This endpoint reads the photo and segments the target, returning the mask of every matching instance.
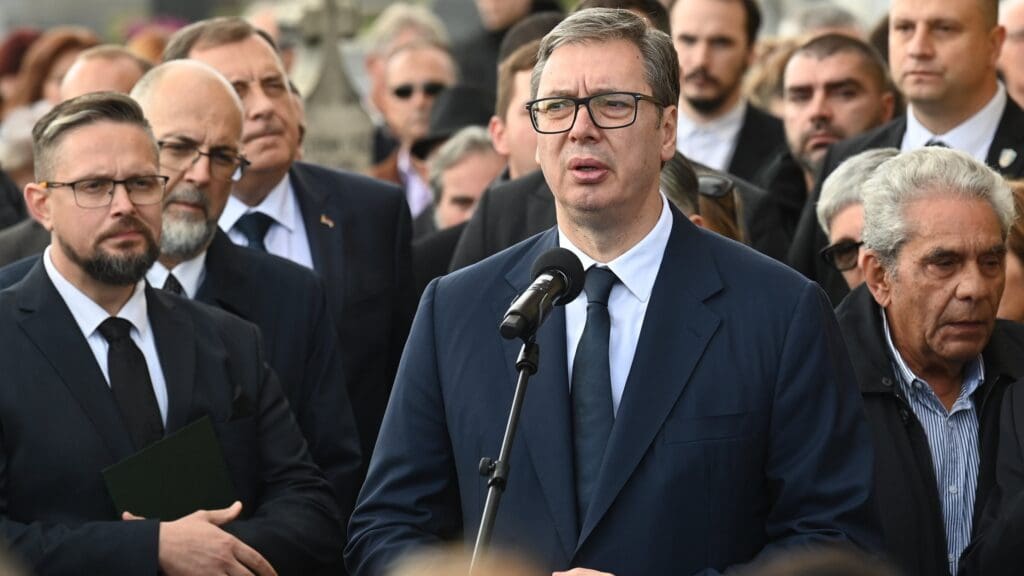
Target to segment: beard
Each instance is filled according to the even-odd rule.
[[[689,105],[698,112],[704,114],[709,114],[719,111],[739,88],[739,81],[727,85],[719,78],[714,77],[703,67],[695,70],[689,74],[685,74],[683,83],[684,91],[683,95]],[[717,90],[712,96],[690,96],[685,94],[685,86],[687,82],[700,79],[713,85]]]
[[[97,242],[97,247],[94,254],[90,257],[82,255],[62,238],[58,236],[58,241],[67,257],[95,280],[104,284],[116,286],[134,285],[140,281],[159,256],[158,246],[149,228],[136,218],[131,216],[123,219],[121,226],[110,234],[131,230],[138,230],[144,238],[144,250],[140,253],[120,255],[110,253],[99,247],[102,237]]]
[[[186,182],[182,182],[165,197],[160,248],[161,255],[178,260],[189,260],[205,249],[217,228],[217,223],[209,218],[209,202],[207,197],[193,185]],[[173,202],[183,202],[202,208],[202,216],[175,213],[166,209]]]

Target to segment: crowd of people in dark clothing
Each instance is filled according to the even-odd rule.
[[[892,0],[888,14],[870,29],[842,8],[821,2],[787,18],[780,36],[764,37],[759,0],[476,0],[482,29],[454,35],[426,3],[395,2],[371,18],[353,44],[363,57],[361,108],[374,124],[369,167],[326,166],[305,160],[307,103],[291,72],[296,48],[273,4],[246,15],[143,27],[117,45],[82,27],[16,28],[0,41],[0,397],[0,551],[14,574],[351,574],[359,576],[458,574],[617,576],[670,574],[986,576],[1024,573],[1024,179],[1024,0]],[[497,328],[512,299],[534,285],[533,261],[559,246],[584,264],[586,283],[520,342],[504,341]],[[492,551],[470,558],[488,487],[479,459],[497,455],[516,380],[520,344],[544,349],[525,404]]]

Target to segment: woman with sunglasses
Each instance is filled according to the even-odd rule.
[[[824,180],[816,210],[819,224],[829,239],[829,244],[819,252],[824,261],[841,272],[851,290],[865,281],[859,264],[862,242],[863,221],[864,217],[860,187],[880,165],[900,152],[894,148],[881,148],[867,151],[852,157],[844,162]]]

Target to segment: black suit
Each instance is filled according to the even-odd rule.
[[[415,307],[410,260],[411,219],[404,195],[398,187],[363,176],[296,162],[288,173],[305,225],[314,268],[322,276],[327,292],[328,305],[338,333],[345,379],[357,424],[364,460],[369,460],[386,405]]]
[[[816,206],[822,184],[829,174],[846,159],[867,150],[889,147],[900,148],[907,125],[907,117],[903,115],[880,127],[868,132],[832,145],[827,154],[811,200],[804,206],[788,257],[790,265],[821,285],[835,306],[850,292],[841,274],[822,260],[818,254],[829,242],[817,221]],[[986,164],[1010,179],[1024,177],[1024,111],[1008,96],[1006,106],[986,158]],[[1000,166],[1000,157],[1005,149],[1016,151],[1016,158],[1006,166]]]
[[[206,252],[205,277],[196,294],[195,299],[228,311],[255,324],[261,330],[266,358],[278,377],[309,447],[310,454],[323,471],[334,491],[342,520],[347,524],[360,484],[360,447],[352,410],[342,374],[342,362],[333,325],[328,314],[323,288],[319,279],[313,272],[287,260],[234,245],[219,229]]]
[[[494,185],[484,192],[456,247],[451,260],[450,270],[457,270],[482,260],[555,225],[556,221],[554,198],[541,171],[537,170],[519,178]],[[718,174],[728,176],[734,183],[743,208],[743,224],[748,242],[754,249],[780,260],[782,255],[774,236],[778,220],[776,207],[768,201],[767,193],[746,181],[734,176],[727,175],[691,161],[698,174]]]
[[[728,173],[754,183],[756,177],[773,159],[781,151],[787,147],[783,123],[777,118],[748,103],[741,128],[738,134],[735,149],[727,169]]]
[[[452,257],[462,233],[466,227],[466,223],[461,223],[426,236],[414,242],[412,246],[413,274],[417,298],[421,295],[430,281],[436,278],[447,274]]]
[[[0,170],[0,229],[4,229],[28,218],[27,210],[23,199],[22,192],[3,170]]]
[[[156,574],[158,566],[158,520],[122,521],[108,495],[100,471],[135,452],[114,398],[86,341],[39,259],[23,281],[0,293],[0,348],[5,356],[3,385],[0,389],[0,426],[3,446],[0,452],[0,517],[6,542],[40,574]],[[243,517],[223,527],[260,552],[281,574],[305,574],[335,560],[343,537],[331,491],[308,455],[302,437],[274,374],[264,363],[257,328],[222,311],[147,288],[147,309],[168,391],[166,430],[169,434],[205,415],[211,416],[237,495],[243,504]]]
[[[28,218],[0,231],[0,267],[30,256],[40,254],[50,243],[52,235],[35,220]]]

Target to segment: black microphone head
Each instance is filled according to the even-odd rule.
[[[585,272],[578,257],[568,249],[557,247],[546,252],[537,258],[532,269],[532,278],[535,279],[542,274],[554,271],[561,273],[566,279],[567,288],[564,294],[553,303],[557,305],[563,305],[574,300],[582,291],[585,283]]]

